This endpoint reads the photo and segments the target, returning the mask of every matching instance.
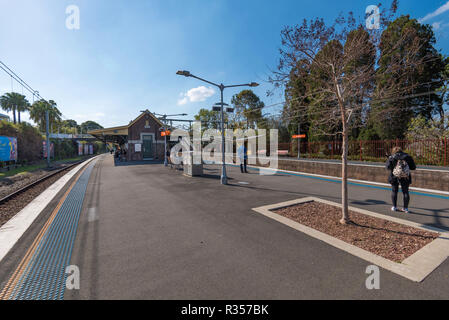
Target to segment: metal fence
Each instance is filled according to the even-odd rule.
[[[384,162],[394,146],[400,146],[404,151],[413,156],[417,164],[426,165],[445,166],[449,166],[449,139],[408,140],[392,140],[370,141],[353,140],[349,141],[348,160],[380,162]],[[322,141],[318,142],[301,142],[300,153],[302,158],[329,159],[341,159],[342,147],[342,141]],[[291,157],[298,157],[298,142],[293,141],[289,143],[279,143],[280,154],[284,151],[288,151],[287,155]]]

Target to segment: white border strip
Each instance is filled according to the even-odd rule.
[[[309,159],[293,159],[279,158],[278,156],[277,160],[286,161],[299,162],[320,163],[328,164],[341,165],[341,162],[336,162],[323,160],[315,159],[317,160]],[[384,166],[380,164],[376,165],[372,164],[354,163],[348,163],[348,166],[357,166],[368,167],[383,168]],[[416,171],[426,171],[437,172],[448,173],[449,175],[449,170],[430,169],[417,167]],[[259,158],[268,160],[272,159],[276,159],[275,158],[263,157],[259,157]]]
[[[279,169],[275,169],[267,167],[251,166],[247,166],[255,169],[265,170],[269,170],[277,172],[283,172],[301,175],[308,176],[324,178],[328,179],[341,180],[341,177],[322,175],[303,172],[298,171],[294,171]],[[408,188],[413,191],[423,192],[444,195],[449,196],[449,192],[445,191],[438,190],[432,189],[428,189],[413,187]],[[386,183],[375,182],[363,180],[352,179],[348,179],[349,182],[363,183],[364,184],[382,186],[387,187],[391,187],[391,185]]]
[[[55,197],[70,180],[74,176],[86,165],[98,157],[99,156],[84,161],[58,180],[37,197],[18,213],[14,216],[5,224],[0,229],[0,262],[5,257],[45,208]]]
[[[251,209],[252,210],[306,234],[317,239],[367,261],[415,282],[421,282],[432,272],[449,257],[449,232],[436,228],[427,226],[409,221],[379,214],[365,210],[353,207],[349,207],[350,210],[382,219],[398,223],[427,231],[437,232],[441,235],[436,239],[416,252],[401,263],[397,263],[350,244],[326,234],[296,222],[271,211],[273,210],[306,202],[315,201],[335,206],[341,207],[341,204],[328,201],[313,197],[304,198],[261,207]]]

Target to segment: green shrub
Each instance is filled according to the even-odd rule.
[[[42,158],[42,146],[43,138],[41,134],[38,129],[29,124],[24,122],[19,124],[15,124],[8,122],[4,121],[0,121],[0,135],[3,136],[16,137],[18,146],[18,162],[23,164],[24,163],[29,163],[41,160]]]

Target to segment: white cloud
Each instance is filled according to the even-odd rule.
[[[420,19],[419,20],[420,23],[424,22],[441,14],[449,10],[449,0],[447,3],[443,5],[433,12],[428,14],[424,17]]]
[[[187,104],[189,99],[187,98],[189,97],[185,97],[179,100],[178,101],[178,105],[183,105]]]
[[[440,28],[441,24],[441,22],[434,22],[432,25],[433,29],[438,30]]]
[[[181,94],[181,99],[178,100],[178,105],[184,105],[188,103],[189,102],[202,102],[206,100],[208,98],[215,94],[215,90],[209,87],[201,86],[199,87],[190,89],[187,93],[183,94]]]

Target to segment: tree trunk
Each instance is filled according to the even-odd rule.
[[[342,190],[342,218],[340,221],[341,224],[347,224],[350,222],[348,204],[348,195],[347,172],[347,167],[348,145],[348,134],[347,129],[345,123],[343,126],[343,130],[342,161],[342,186],[341,184]]]
[[[18,111],[18,122],[20,125],[21,121],[21,113],[22,112]]]
[[[17,108],[13,107],[13,123],[16,124],[16,109]]]

